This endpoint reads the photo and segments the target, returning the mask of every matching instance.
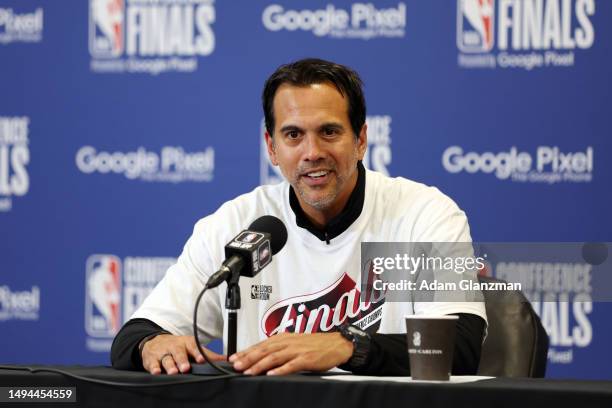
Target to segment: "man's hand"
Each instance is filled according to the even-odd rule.
[[[264,372],[268,375],[284,375],[304,370],[313,371],[324,371],[347,362],[351,358],[353,351],[353,344],[338,333],[295,334],[283,333],[271,337],[245,350],[230,356],[230,360],[237,371],[242,371],[248,375],[257,375]]]
[[[205,359],[198,350],[193,336],[177,336],[169,334],[160,334],[145,343],[142,352],[142,359],[145,370],[154,375],[159,374],[163,371],[170,375],[189,372],[191,368],[189,360],[191,358],[198,363],[204,363]],[[221,361],[226,359],[226,357],[206,349],[204,350],[211,361]]]

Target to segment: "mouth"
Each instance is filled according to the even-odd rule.
[[[324,184],[328,181],[331,176],[332,172],[328,170],[315,170],[317,171],[312,171],[305,173],[301,175],[302,179],[306,181],[307,184],[311,186],[315,186]]]

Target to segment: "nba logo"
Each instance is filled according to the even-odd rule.
[[[236,240],[237,241],[244,243],[250,244],[259,242],[264,236],[264,235],[259,233],[253,232],[245,232],[240,235],[239,236]]]
[[[266,120],[262,119],[260,127],[260,185],[277,184],[283,181],[284,179],[279,167],[277,166],[273,166],[269,159],[265,137],[266,128],[265,127],[265,121]]]
[[[475,53],[492,51],[493,43],[494,0],[457,0],[457,46],[462,52]]]
[[[125,17],[123,0],[90,0],[89,18],[90,48],[91,55],[95,57],[116,57],[122,54],[124,47],[124,25]]]
[[[113,337],[118,331],[120,327],[120,297],[121,283],[120,260],[116,257],[112,255],[92,255],[87,259],[86,270],[86,303],[85,320],[86,332],[93,337]]]
[[[266,242],[266,243],[259,248],[258,255],[259,267],[260,269],[266,266],[271,260],[271,255],[270,257],[271,250],[269,241]]]

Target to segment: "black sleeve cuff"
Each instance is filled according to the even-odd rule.
[[[142,361],[138,347],[141,340],[154,334],[160,334],[166,332],[165,330],[153,322],[147,319],[133,319],[126,322],[114,339],[111,349],[111,363],[113,368],[125,370],[143,370]]]

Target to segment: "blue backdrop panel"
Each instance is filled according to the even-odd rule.
[[[279,65],[301,57],[315,56],[340,62],[355,68],[364,78],[370,128],[367,165],[376,170],[438,186],[467,212],[475,241],[611,241],[612,176],[610,131],[612,2],[601,0],[462,0],[442,2],[412,1],[253,1],[240,3],[218,0],[101,0],[49,2],[38,0],[4,0],[0,6],[0,266],[0,360],[9,363],[108,363],[108,348],[115,332],[177,257],[196,220],[216,209],[222,202],[278,177],[262,150],[260,94],[264,80]],[[609,303],[595,301],[586,316],[593,333],[589,341],[567,341],[567,336],[552,336],[548,377],[612,378],[612,372],[600,357],[612,339]],[[546,315],[569,320],[569,327],[550,326],[550,330],[572,330],[577,324],[572,305],[558,300]]]

